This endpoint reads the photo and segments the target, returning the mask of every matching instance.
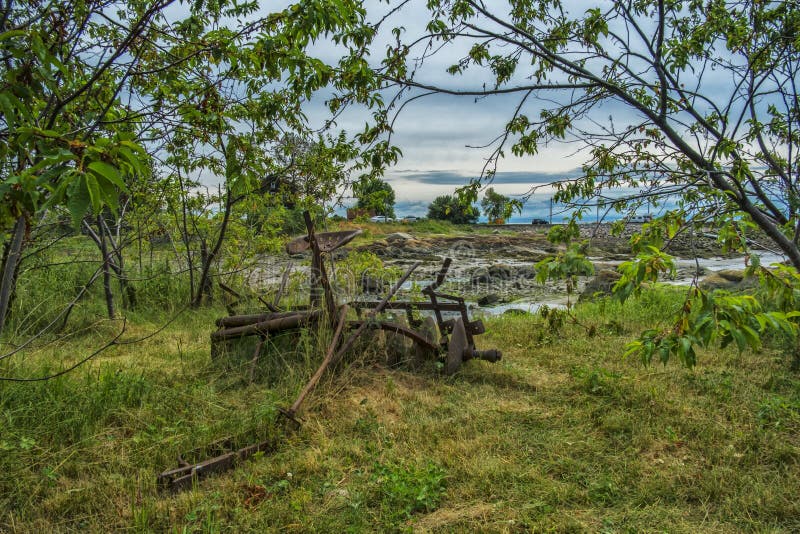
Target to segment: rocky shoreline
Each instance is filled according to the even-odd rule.
[[[418,261],[423,263],[414,278],[420,286],[432,280],[445,257],[453,258],[453,262],[444,291],[458,294],[482,307],[492,308],[500,304],[518,301],[523,303],[550,302],[565,300],[567,293],[563,282],[537,283],[534,264],[559,252],[560,247],[549,242],[546,237],[549,226],[509,229],[504,228],[492,231],[439,236],[416,236],[411,233],[395,233],[356,248],[374,254],[388,266],[404,267]],[[631,259],[630,237],[639,229],[637,225],[629,225],[621,236],[610,235],[610,224],[581,226],[581,237],[588,242],[587,254],[595,266],[596,276],[579,278],[576,295],[582,292],[588,295],[608,291],[618,277],[615,270],[619,263]],[[688,234],[678,236],[668,244],[667,251],[680,259],[678,267],[677,280],[687,282],[696,276],[709,278],[708,287],[732,288],[743,284],[741,270],[733,269],[716,272],[688,261],[697,258],[724,258],[735,264],[737,255],[723,255],[721,248],[714,237],[707,234],[692,236]]]

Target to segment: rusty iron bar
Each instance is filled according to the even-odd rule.
[[[221,289],[230,294],[238,299],[242,299],[242,295],[231,287],[220,281],[219,280],[218,284]]]
[[[390,300],[400,288],[405,281],[409,278],[412,273],[421,263],[417,262],[412,265],[390,290],[389,292],[379,304],[367,314],[367,319],[362,322],[350,336],[337,353],[337,359],[346,352],[363,332],[374,317],[383,310]]]
[[[323,294],[323,299],[329,322],[332,321],[336,312],[336,303],[324,263],[321,248],[316,237],[314,223],[308,210],[305,210],[303,214],[308,233],[308,241],[312,250],[312,258],[311,273],[312,279],[310,303],[313,308],[319,304],[318,283],[321,287]]]
[[[377,307],[370,311],[365,321],[362,321],[356,329],[347,339],[331,358],[327,365],[337,362],[352,346],[355,341],[359,338],[373,318],[382,311],[384,307],[400,288],[405,281],[409,278],[412,273],[421,263],[416,261],[395,284]],[[296,409],[279,409],[279,413],[299,426],[299,421],[295,418],[296,413]]]
[[[316,386],[325,371],[332,362],[336,347],[341,337],[344,325],[346,324],[346,316],[349,310],[348,304],[344,304],[340,309],[338,321],[334,334],[322,363],[298,396],[294,403],[286,410],[291,418],[295,419],[296,414],[306,397]]]
[[[316,234],[318,245],[321,251],[325,253],[329,253],[346,244],[362,233],[362,230],[358,229],[333,232],[325,232]],[[302,253],[310,248],[310,244],[308,236],[302,236],[293,240],[286,244],[286,250],[289,255]]]
[[[251,445],[210,458],[195,464],[190,464],[181,460],[182,465],[178,468],[167,470],[158,475],[157,482],[160,489],[177,491],[191,486],[193,482],[213,473],[228,470],[238,463],[259,452],[270,452],[276,449],[276,440],[268,440]]]
[[[281,311],[280,309],[276,307],[271,303],[265,300],[262,296],[257,296],[258,300],[271,312],[275,312],[276,313]]]
[[[462,357],[464,362],[473,359],[478,359],[494,363],[502,359],[502,352],[496,349],[479,350],[469,347],[464,350]]]
[[[442,314],[437,301],[436,289],[443,283],[450,266],[452,262],[452,258],[446,258],[434,282],[422,289],[422,293],[427,295],[429,298],[434,312],[438,327],[444,341],[447,333]]]
[[[458,310],[465,327],[468,327],[470,323],[466,307],[465,300],[459,296],[440,293],[433,291],[428,296],[434,296],[438,299],[447,300],[455,302],[459,309]],[[470,345],[474,345],[473,333],[470,328],[466,328],[467,339]]]
[[[384,310],[408,310],[433,311],[437,309],[441,311],[458,312],[462,309],[458,303],[441,303],[433,304],[429,302],[391,301],[384,306]],[[378,301],[354,301],[349,304],[356,309],[368,309],[376,307],[379,303]]]
[[[292,315],[241,326],[221,329],[211,334],[212,341],[216,341],[229,339],[251,335],[262,335],[272,332],[290,329],[300,327],[317,320],[321,317],[322,312],[318,310],[302,314]]]
[[[371,322],[361,320],[359,321],[348,321],[348,328],[358,328],[364,323],[369,323],[368,326],[390,332],[399,334],[407,337],[420,346],[434,351],[438,351],[440,347],[432,343],[425,337],[420,334],[416,331],[401,324],[387,321]]]
[[[284,271],[281,280],[279,287],[275,295],[272,303],[272,307],[279,309],[280,301],[287,287],[292,268],[293,268],[293,263],[289,262]]]
[[[226,309],[230,315],[235,314],[236,310],[236,306],[241,302],[242,298],[241,294],[236,291],[222,282],[218,280],[218,285],[223,291],[223,292],[233,296],[237,300],[230,301],[229,302],[227,298],[223,299],[226,300],[225,305]]]

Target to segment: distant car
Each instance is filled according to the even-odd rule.
[[[539,218],[533,218],[531,222],[532,225],[545,225],[550,223],[547,220]]]
[[[392,217],[376,215],[377,216],[370,217],[370,221],[373,222],[379,223],[380,222],[393,222],[394,220]]]
[[[420,220],[420,217],[419,217],[411,215],[403,217],[402,221],[408,223],[412,223]]]
[[[628,222],[633,223],[644,223],[652,221],[653,217],[649,214],[644,214],[646,215],[635,215],[631,216]]]

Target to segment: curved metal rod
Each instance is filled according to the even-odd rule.
[[[440,349],[439,345],[430,342],[428,339],[417,332],[401,324],[385,321],[357,321],[348,321],[348,328],[359,328],[364,324],[370,327],[402,335],[409,338],[421,347],[436,351]]]

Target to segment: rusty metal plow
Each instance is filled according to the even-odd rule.
[[[356,301],[338,305],[325,269],[324,256],[349,242],[361,231],[317,233],[307,211],[305,215],[308,234],[287,244],[287,253],[294,254],[310,249],[312,253],[311,286],[309,306],[283,311],[279,307],[280,297],[284,290],[288,273],[287,269],[276,298],[267,308],[269,312],[246,315],[233,315],[217,319],[218,330],[211,334],[212,356],[216,354],[216,347],[226,341],[256,335],[258,340],[251,362],[250,377],[252,381],[256,364],[269,336],[308,327],[333,328],[333,334],[322,362],[291,406],[279,409],[279,419],[291,422],[294,428],[299,427],[298,413],[302,404],[329,368],[339,362],[367,330],[381,330],[410,339],[415,344],[417,356],[434,358],[441,362],[445,373],[452,376],[467,360],[480,359],[495,362],[502,358],[498,350],[477,350],[474,337],[486,331],[481,320],[471,321],[463,298],[438,292],[452,262],[446,259],[434,282],[421,291],[429,301],[417,302],[392,300],[420,263],[413,264],[380,301]],[[226,439],[211,445],[204,450],[212,456],[192,464],[179,456],[177,468],[166,470],[159,475],[157,481],[161,489],[182,490],[209,474],[229,469],[256,453],[273,451],[277,445],[277,439],[272,439],[237,449],[233,448],[232,440]],[[380,314],[389,310],[405,312],[409,325],[380,319]],[[358,320],[347,320],[349,309],[354,309],[358,315]],[[420,317],[422,312],[433,314],[425,318]]]

